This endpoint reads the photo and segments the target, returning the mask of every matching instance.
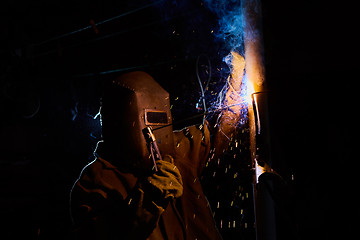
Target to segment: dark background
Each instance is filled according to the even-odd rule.
[[[134,70],[148,71],[171,95],[174,119],[178,120],[198,113],[195,106],[200,96],[200,89],[195,76],[196,58],[201,55],[210,59],[212,76],[211,88],[216,92],[222,87],[227,70],[221,59],[229,52],[222,41],[216,38],[212,31],[216,31],[217,17],[203,6],[201,1],[114,1],[110,0],[72,1],[2,1],[0,11],[0,62],[0,105],[2,109],[0,133],[1,140],[0,175],[0,211],[2,218],[0,239],[66,239],[71,226],[68,207],[69,192],[82,167],[92,159],[92,152],[100,136],[99,118],[94,119],[98,111],[102,84],[123,72]],[[356,48],[357,42],[357,15],[355,3],[307,1],[262,1],[266,76],[268,88],[272,92],[271,103],[271,126],[274,168],[288,181],[293,174],[292,188],[293,200],[291,209],[296,230],[301,239],[332,239],[336,237],[349,238],[355,234],[359,224],[358,165],[357,127],[358,63]],[[132,11],[128,14],[97,26],[98,34],[92,27],[79,32],[68,33],[88,26],[91,19],[96,23]],[[213,102],[214,96],[207,94],[209,106]]]

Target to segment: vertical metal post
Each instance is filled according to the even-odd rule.
[[[256,224],[256,230],[257,240],[276,240],[276,224],[274,200],[272,196],[274,187],[271,178],[269,178],[269,174],[271,174],[272,170],[269,165],[271,162],[271,153],[270,151],[271,147],[269,127],[268,100],[268,92],[257,92],[252,95],[253,99],[253,107],[255,131],[254,136],[255,134],[255,153],[254,164],[255,168],[254,181],[254,192]]]
[[[256,234],[257,240],[276,240],[276,228],[274,204],[271,193],[273,187],[271,182],[265,178],[269,166],[266,164],[270,162],[268,122],[267,94],[264,93],[265,87],[264,48],[263,50],[262,28],[261,7],[261,0],[242,0],[243,22],[245,58],[245,69],[248,80],[255,92],[253,95],[253,104],[249,104],[250,143],[251,155],[255,171],[253,183],[254,189],[254,197],[256,229]]]

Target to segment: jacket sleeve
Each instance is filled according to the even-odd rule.
[[[236,134],[237,126],[242,117],[241,113],[243,106],[241,106],[242,98],[244,98],[240,95],[241,87],[241,83],[243,79],[245,67],[245,59],[239,54],[233,51],[232,56],[232,65],[236,66],[233,70],[230,77],[229,76],[225,91],[226,92],[222,103],[223,107],[218,117],[214,131],[214,138],[213,142],[215,153],[216,158],[218,158],[228,146],[229,143]]]
[[[104,161],[98,159],[83,169],[80,177],[75,183],[71,192],[71,210],[74,227],[74,233],[78,239],[146,239],[154,230],[162,213],[164,212],[164,208],[156,204],[152,199],[151,192],[145,193],[142,186],[133,175],[121,173]]]

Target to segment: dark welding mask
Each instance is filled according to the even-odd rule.
[[[172,123],[169,95],[150,75],[144,72],[132,72],[123,75],[105,85],[103,94],[101,111],[102,123],[102,131],[107,158],[116,166],[130,167],[138,169],[149,170],[154,168],[153,157],[151,154],[151,141],[155,140],[155,145],[162,156],[174,154],[174,147]]]

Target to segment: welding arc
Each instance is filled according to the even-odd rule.
[[[129,11],[113,17],[99,22],[94,24],[95,26],[99,26],[100,25],[108,22],[113,21],[120,18],[142,10],[155,5],[165,0],[158,0],[160,1],[153,2],[135,9]],[[93,28],[93,25],[88,25],[88,26],[60,35],[41,42],[37,44],[35,44],[35,46],[39,46],[47,43],[50,42],[58,40],[72,35],[86,30],[89,29]]]

